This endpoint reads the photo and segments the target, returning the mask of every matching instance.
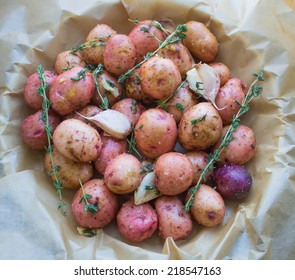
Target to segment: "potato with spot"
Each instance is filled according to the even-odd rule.
[[[218,163],[219,165],[232,164],[237,164],[242,165],[246,163],[251,160],[254,156],[256,152],[256,139],[253,131],[250,127],[243,125],[239,125],[232,135],[233,140],[229,144],[222,152],[220,155]],[[221,144],[222,138],[226,133],[230,126],[225,126],[222,130],[221,136],[217,142],[212,149],[215,150]]]
[[[219,62],[211,62],[213,63],[209,63],[208,65],[213,68],[218,75],[220,79],[220,87],[222,87],[231,77],[231,72],[228,66],[223,63]]]
[[[59,153],[57,149],[53,149],[52,156],[53,161],[55,166],[59,166],[58,173],[58,178],[62,183],[62,187],[68,189],[77,189],[80,187],[79,178],[83,184],[88,181],[92,178],[93,174],[93,167],[91,163],[85,162],[87,163],[77,162],[73,161],[65,157]],[[44,162],[45,170],[49,175],[52,182],[56,180],[53,172],[51,172],[52,168],[53,168],[50,154],[46,152]]]
[[[55,61],[55,72],[59,75],[66,71],[78,66],[82,67],[82,68],[86,67],[86,63],[81,56],[79,52],[73,53],[72,51],[68,50],[66,51],[64,51],[58,54]]]
[[[190,214],[183,209],[183,205],[180,199],[176,196],[162,196],[157,198],[155,202],[155,208],[157,212],[158,216],[159,224],[159,233],[162,238],[165,239],[169,237],[172,237],[174,241],[175,241],[187,238],[191,232],[193,227],[193,223]]]
[[[158,158],[155,164],[154,170],[155,174],[155,184],[160,193],[164,195],[171,195],[171,196],[180,194],[187,190],[191,186],[193,178],[193,166],[190,160],[184,155],[180,153],[174,152],[170,152],[162,155]]]
[[[207,227],[212,227],[217,225],[221,223],[224,217],[225,213],[225,205],[223,200],[220,194],[208,185],[201,184],[199,189],[196,193],[194,197],[192,205],[190,208],[190,212],[195,220],[200,224]],[[188,200],[190,196],[189,190],[185,199]]]
[[[22,121],[21,126],[21,135],[24,142],[27,145],[32,149],[41,151],[45,149],[48,145],[48,139],[47,134],[45,128],[45,124],[42,118],[42,110],[40,110],[35,113],[27,117]],[[48,114],[49,124],[52,129],[52,134],[61,121],[61,119],[53,110],[49,110]]]
[[[144,156],[149,158],[154,159],[165,153],[172,151],[176,143],[177,137],[177,128],[176,123],[173,117],[168,113],[161,109],[153,108],[145,111],[140,117],[135,127],[134,134],[137,146]]]
[[[89,162],[95,160],[98,156],[101,150],[102,146],[102,142],[99,134],[97,130],[81,121],[76,119],[69,119],[65,120],[58,125],[53,134],[53,143],[55,148],[64,156],[71,160],[78,162]]]
[[[26,104],[35,110],[39,110],[42,109],[43,98],[38,94],[38,90],[41,84],[38,73],[36,72],[29,76],[26,82],[25,88],[24,91],[24,100]],[[46,80],[46,84],[50,87],[56,75],[53,71],[45,70],[43,75]],[[47,89],[46,93],[47,97],[50,89]]]
[[[135,65],[136,61],[136,50],[134,45],[131,40],[127,35],[121,34],[116,34],[108,40],[104,50],[103,57],[104,65],[108,71],[118,76],[125,73],[126,71],[130,69]]]
[[[211,62],[215,59],[218,53],[218,42],[215,36],[203,23],[195,21],[190,21],[186,23],[187,30],[186,37],[182,40],[183,44],[187,47],[192,54],[201,61],[206,63]]]
[[[112,160],[110,162],[107,166],[105,170],[104,176],[104,180],[107,186],[113,193],[120,194],[127,194],[133,192],[139,186],[142,179],[141,168],[141,164],[139,160],[133,155],[124,153],[116,157]]]
[[[94,164],[95,168],[97,172],[103,175],[107,166],[111,161],[113,159],[119,155],[127,152],[128,146],[128,145],[125,139],[121,140],[116,139],[110,136],[103,136],[102,134],[101,138],[102,142],[102,148],[100,153],[99,156],[95,159]]]
[[[61,115],[66,115],[70,113],[83,107],[88,104],[92,96],[94,88],[94,79],[92,74],[84,68],[77,66],[57,76],[53,81],[50,90],[49,95],[49,99],[51,102],[52,109]]]
[[[222,120],[218,112],[211,103],[207,102],[201,102],[187,110],[183,115],[178,127],[178,139],[181,146],[188,150],[204,150],[216,143],[219,138],[221,134],[222,128]]]
[[[144,63],[142,65],[140,68],[141,86],[146,95],[150,98],[158,100],[163,100],[167,98],[173,94],[181,83],[181,77],[180,73],[178,69],[172,60],[158,56],[154,56]]]
[[[240,79],[236,78],[232,78],[227,81],[227,83],[222,87],[221,87],[216,97],[215,102],[218,108],[220,109],[219,112],[223,122],[223,125],[227,125],[230,124],[233,117],[239,111],[240,107],[241,106],[237,103],[242,103],[246,93],[246,86]]]
[[[77,191],[72,201],[72,213],[77,223],[82,227],[92,229],[98,229],[103,228],[116,218],[117,213],[119,208],[118,197],[109,190],[106,186],[103,180],[97,179],[92,179],[83,185],[84,190],[85,194],[91,195],[89,199],[88,197],[88,202],[98,209],[96,212],[92,213],[85,211],[85,201],[82,199],[83,195],[82,187]]]
[[[155,210],[152,206],[147,203],[144,203],[140,205],[135,205],[133,197],[126,202],[122,206],[119,211],[117,217],[117,221],[118,229],[122,236],[129,241],[137,243],[147,239],[151,237],[158,227],[158,218]]]

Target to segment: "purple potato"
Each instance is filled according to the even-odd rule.
[[[239,200],[245,197],[249,193],[252,183],[252,179],[251,175],[243,166],[239,165],[225,165],[217,169],[216,169],[213,175],[213,180],[216,185],[217,189],[216,190],[224,197],[233,200]]]

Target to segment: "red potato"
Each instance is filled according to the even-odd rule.
[[[225,213],[225,205],[223,200],[219,193],[209,186],[202,184],[199,189],[196,193],[193,200],[193,204],[190,209],[190,212],[195,220],[200,224],[207,227],[212,227],[217,225],[221,223],[224,217]],[[186,199],[187,201],[189,197],[190,192],[188,191]]]
[[[184,239],[191,233],[193,226],[192,220],[190,214],[186,212],[183,208],[183,204],[179,198],[175,196],[162,196],[157,198],[155,202],[155,207],[158,215],[159,225],[159,233],[162,238],[165,239],[169,237],[172,237],[174,241]]]
[[[78,52],[77,53],[73,53],[73,52],[69,50],[59,53],[55,61],[55,72],[59,75],[68,70],[74,67],[79,66],[83,68],[86,67],[86,63]]]
[[[39,110],[42,109],[43,98],[37,92],[41,84],[39,77],[37,72],[29,76],[26,82],[26,83],[24,91],[24,100],[26,104],[35,110]],[[50,86],[53,80],[56,76],[56,75],[53,71],[45,70],[43,76],[44,76],[46,80],[46,84]],[[49,89],[48,89],[46,93],[46,95],[48,95]]]
[[[155,184],[160,193],[164,195],[177,195],[187,190],[191,186],[193,178],[193,166],[190,160],[184,155],[180,153],[174,152],[170,152],[162,155],[158,158],[156,162],[154,167],[155,177]]]
[[[186,35],[182,42],[188,48],[191,53],[201,61],[206,63],[207,62],[212,62],[218,54],[218,41],[214,35],[203,23],[195,21],[190,21],[186,23],[187,30]]]
[[[42,110],[40,110],[35,113],[27,117],[22,121],[21,128],[21,135],[25,144],[31,148],[37,150],[44,150],[49,144],[44,122],[41,117],[42,115]],[[49,124],[52,129],[52,134],[61,121],[60,117],[54,112],[51,109],[48,114]]]
[[[172,60],[158,56],[154,56],[141,65],[140,70],[141,86],[146,95],[150,98],[158,100],[166,99],[173,94],[181,82],[181,77],[180,73],[178,69]]]
[[[233,140],[229,144],[222,152],[220,155],[218,163],[219,165],[232,164],[237,164],[242,165],[246,163],[251,160],[254,156],[256,152],[256,141],[254,133],[252,129],[244,125],[240,125],[235,131],[232,136]],[[222,138],[225,134],[229,127],[230,126],[225,126],[222,130],[221,136],[212,149],[214,150],[221,144]]]
[[[128,36],[130,38],[134,45],[136,50],[137,61],[136,62],[138,63],[142,61],[147,53],[155,51],[158,47],[158,40],[163,41],[166,37],[165,33],[160,30],[160,29],[156,27],[157,22],[153,20],[145,20],[140,22],[131,30],[131,31]]]
[[[134,99],[129,98],[125,98],[120,100],[113,105],[112,109],[120,112],[126,116],[132,125],[135,125],[137,122],[140,116],[145,110],[145,108]]]
[[[48,153],[45,154],[45,158],[44,162],[45,170],[49,175],[52,182],[56,182],[56,179],[53,172],[51,172],[53,167],[51,161],[51,155],[53,160],[55,166],[59,166],[58,173],[58,178],[62,183],[62,187],[68,189],[78,189],[80,186],[79,178],[83,184],[88,181],[92,178],[93,174],[93,167],[91,163],[75,162],[65,157],[59,153],[57,149],[53,149],[52,155]]]
[[[187,110],[183,115],[178,127],[178,139],[181,146],[188,150],[204,150],[216,143],[219,138],[221,134],[222,128],[222,121],[220,116],[218,112],[211,103],[207,102],[201,102]]]
[[[74,218],[78,224],[82,227],[86,228],[95,229],[104,228],[108,224],[115,218],[119,208],[118,197],[109,190],[104,183],[103,180],[93,179],[84,184],[83,188],[85,193],[91,196],[88,198],[88,202],[97,208],[97,212],[93,213],[93,214],[88,211],[84,211],[85,203],[82,198],[83,194],[82,188],[79,189],[75,195],[72,201],[72,211]]]
[[[100,153],[97,159],[95,159],[94,164],[96,171],[101,174],[104,174],[105,170],[107,166],[111,161],[113,159],[119,155],[127,152],[128,146],[126,140],[119,140],[109,136],[103,136],[101,137],[102,141],[102,148]]]
[[[92,75],[84,68],[77,66],[61,74],[54,79],[51,86],[49,94],[49,99],[52,104],[52,109],[61,115],[65,115],[70,113],[83,107],[89,102],[92,96],[94,88],[94,79]],[[72,80],[74,79],[80,79],[78,80]]]
[[[231,72],[229,68],[224,64],[220,62],[211,62],[213,63],[209,63],[208,65],[213,68],[218,75],[220,79],[220,87],[221,87],[229,80],[231,76]]]
[[[174,119],[170,114],[165,111],[160,109],[153,108],[145,111],[140,117],[135,127],[134,134],[137,145],[142,154],[149,158],[154,159],[167,152],[172,151],[176,143],[177,137],[177,128],[176,123]]]
[[[147,203],[139,205],[135,205],[133,197],[131,199],[124,203],[120,209],[117,216],[117,221],[118,229],[122,236],[126,239],[132,242],[140,242],[147,239],[151,237],[158,227],[158,218],[155,210]]]
[[[223,123],[223,125],[227,125],[230,124],[233,117],[239,111],[240,107],[237,103],[237,102],[242,103],[244,96],[245,98],[246,90],[246,86],[240,79],[236,78],[232,78],[227,81],[227,83],[222,87],[221,87],[216,97],[215,102],[218,108],[220,108],[219,113],[222,119]]]
[[[106,44],[103,56],[104,65],[108,71],[118,76],[125,73],[126,71],[130,69],[135,65],[136,61],[136,50],[134,45],[129,37],[123,34],[116,34],[109,38]]]
[[[208,163],[208,157],[209,157],[207,153],[203,151],[192,151],[185,154],[187,157],[191,162],[193,166],[193,179],[192,184],[197,184],[201,174],[207,165]],[[212,174],[212,172],[208,172],[205,177],[205,178],[207,181]]]
[[[104,176],[104,180],[108,188],[113,192],[117,194],[125,194],[133,192],[139,186],[142,179],[141,168],[141,164],[137,158],[132,155],[124,153],[124,154],[119,155],[112,160],[110,162],[107,166],[105,170]]]
[[[83,49],[81,53],[84,59],[90,64],[95,65],[99,64],[103,64],[103,51],[104,53],[106,43],[111,36],[117,34],[117,32],[109,26],[105,24],[97,24],[89,33],[87,36],[85,44],[85,48]]]
[[[98,132],[92,127],[79,120],[75,119],[69,119],[65,120],[58,125],[53,134],[53,139],[54,147],[64,156],[71,160],[78,162],[89,162],[95,160],[98,156],[102,148],[102,144],[100,136]]]
[[[102,101],[101,96],[102,98],[106,97],[108,100],[110,106],[113,106],[116,102],[122,98],[123,92],[122,86],[118,81],[116,77],[110,73],[104,70],[103,70],[101,75],[97,78],[98,87],[100,94],[100,96],[96,89],[94,91],[91,99],[91,103],[96,104],[94,105],[100,106],[102,105]]]

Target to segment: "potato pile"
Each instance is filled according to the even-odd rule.
[[[195,222],[206,227],[216,226],[221,223],[225,214],[225,199],[242,199],[248,194],[253,180],[243,165],[252,159],[255,154],[255,137],[251,128],[241,124],[235,131],[231,141],[221,154],[213,171],[207,172],[188,212],[183,209],[191,194],[191,189],[198,181],[215,149],[219,146],[246,94],[246,85],[238,77],[232,77],[229,67],[215,60],[218,54],[218,42],[213,33],[202,22],[188,21],[176,35],[172,36],[175,29],[171,27],[171,22],[150,20],[137,21],[129,34],[119,34],[110,26],[99,23],[88,34],[84,43],[70,50],[65,50],[56,56],[54,71],[45,70],[43,76],[46,80],[46,94],[49,101],[48,122],[53,139],[48,138],[44,117],[44,101],[38,92],[41,82],[38,72],[28,77],[24,91],[24,99],[27,105],[36,111],[22,122],[21,133],[24,141],[30,148],[45,152],[44,166],[52,182],[61,181],[63,189],[75,189],[72,204],[72,213],[78,225],[86,229],[101,229],[115,219],[122,237],[131,242],[139,242],[150,238],[157,230],[163,239],[171,237],[175,240],[189,238]],[[54,149],[46,149],[50,139]],[[178,152],[178,144],[186,152]]]

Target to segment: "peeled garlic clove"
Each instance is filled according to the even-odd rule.
[[[110,81],[103,78],[101,82],[103,87],[104,87],[104,89],[111,93],[115,98],[119,96],[119,92],[117,86],[116,88],[115,84],[111,83]]]
[[[131,124],[127,117],[123,114],[117,111],[110,109],[108,109],[91,117],[87,117],[82,115],[77,112],[78,114],[88,120],[89,120],[98,126],[110,135],[118,139],[123,139],[127,137],[127,136],[131,131]]]
[[[209,101],[213,104],[216,109],[219,109],[216,104],[215,101],[217,95],[219,91],[220,85],[220,80],[219,76],[214,69],[207,64],[204,64],[200,63],[196,65],[195,66],[195,67],[187,72],[187,77],[186,79],[189,85],[189,88],[195,92],[199,94],[208,101]]]
[[[147,173],[141,182],[140,186],[135,190],[134,195],[134,201],[136,205],[139,205],[154,199],[162,195],[160,193],[158,190],[155,186],[155,181],[154,183],[155,176],[154,172],[149,172],[151,173]]]

